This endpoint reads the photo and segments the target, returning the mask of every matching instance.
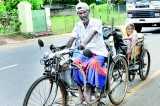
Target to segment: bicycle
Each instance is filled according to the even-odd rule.
[[[76,48],[77,47],[71,48],[65,48],[65,46],[57,47],[56,47],[52,45],[50,47],[50,51],[51,49],[52,53],[45,53],[43,57],[40,61],[41,64],[44,65],[44,71],[43,76],[38,79],[32,84],[27,93],[24,99],[23,106],[54,106],[59,105],[66,106],[71,105],[73,101],[72,97],[77,97],[76,92],[77,94],[78,89],[72,87],[67,81],[66,82],[64,77],[62,80],[61,72],[63,72],[71,69],[72,68],[78,68],[79,70],[83,75],[84,86],[83,87],[84,95],[86,103],[85,105],[92,105],[96,103],[97,103],[97,106],[102,106],[104,103],[100,100],[109,96],[110,101],[115,105],[118,105],[123,102],[124,99],[127,91],[128,75],[128,65],[127,60],[125,56],[121,54],[119,54],[113,55],[115,54],[113,49],[114,44],[113,35],[112,37],[110,32],[107,36],[108,36],[105,40],[106,47],[108,50],[108,55],[105,62],[106,66],[107,66],[108,72],[104,86],[102,90],[97,87],[95,87],[95,98],[93,101],[89,101],[85,98],[87,98],[86,92],[86,79],[85,74],[81,67],[77,65],[72,63],[73,61],[71,56]],[[39,39],[38,43],[40,47],[43,47],[44,45],[43,41]],[[107,39],[111,38],[111,40]],[[68,58],[67,60],[64,58]]]
[[[73,66],[77,68],[79,68],[83,75],[84,82],[86,81],[84,72],[81,67],[71,63],[73,62],[69,58],[68,60],[64,62],[64,55],[71,54],[75,48],[60,49],[62,48],[60,47],[55,47],[52,50],[53,53],[49,54],[45,53],[44,57],[42,58],[40,62],[44,65],[44,69],[45,71],[42,77],[41,77],[34,82],[29,89],[25,97],[24,101],[23,106],[32,106],[33,103],[36,106],[50,106],[58,104],[62,104],[60,105],[65,106],[69,105],[70,101],[69,96],[69,91],[71,95],[71,96],[75,96],[75,92],[78,90],[74,90],[70,88],[69,84],[68,84],[62,80],[60,76],[61,72],[61,71],[68,70],[72,67],[73,69]],[[109,49],[108,58],[106,62],[108,65],[108,69],[109,69],[107,78],[103,89],[101,91],[100,89],[96,87],[95,89],[96,95],[97,98],[93,101],[89,102],[90,101],[86,101],[88,106],[95,103],[98,103],[98,106],[100,106],[103,104],[100,100],[108,95],[111,102],[116,105],[120,104],[123,100],[126,94],[127,89],[128,75],[128,66],[127,61],[124,55],[119,54],[117,55],[113,58],[113,52],[109,43],[105,45]],[[43,43],[40,39],[39,42],[40,47],[43,47]],[[83,88],[85,92],[86,90],[86,83],[84,83],[84,87]],[[85,98],[87,96],[84,92]],[[120,88],[120,89],[117,88],[121,87]],[[60,95],[57,94],[61,93],[60,94]]]

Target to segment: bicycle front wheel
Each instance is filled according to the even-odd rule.
[[[62,84],[63,83],[58,82],[58,83],[56,82],[53,76],[43,76],[41,77],[34,82],[29,89],[25,97],[24,101],[23,106],[57,106],[61,105],[62,106],[66,106],[65,104],[66,102],[66,98],[67,100],[66,96],[67,96],[64,88]]]
[[[120,55],[117,55],[113,60],[113,61],[110,66],[109,71],[108,79],[109,95],[108,95],[110,100],[112,104],[117,105],[119,105],[121,102],[122,104],[122,102],[125,97],[127,91],[128,75],[128,66],[127,61],[125,57]]]

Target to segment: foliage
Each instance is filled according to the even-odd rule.
[[[52,0],[53,3],[57,3],[68,4],[77,4],[78,2],[78,0]]]
[[[97,5],[94,3],[90,5],[90,10],[93,16],[93,17],[98,18],[100,18],[104,24],[106,24],[110,21],[110,17],[108,17],[112,15],[117,13],[116,12],[114,9],[114,4],[110,3],[103,4]]]
[[[19,28],[21,24],[19,20],[18,19],[18,15],[17,10],[12,10],[12,12],[1,12],[0,15],[1,20],[0,23],[0,33],[3,34],[7,33],[11,33],[19,31]]]
[[[53,3],[58,3],[65,4],[76,5],[77,4],[79,0],[45,0],[45,4],[48,3],[52,2]],[[85,2],[90,5],[90,4],[94,3],[99,4],[104,4],[108,2],[108,0],[101,0],[101,2],[99,3],[96,2],[96,0],[80,0],[81,2]],[[126,2],[123,0],[111,0],[112,3],[119,4],[123,4]]]
[[[22,1],[29,1],[27,2],[31,3],[32,7],[32,9],[37,10],[35,9],[40,9],[42,4],[46,4],[57,3],[66,4],[75,5],[77,4],[79,0],[1,0],[0,3],[0,11],[4,10],[3,11],[7,10],[8,11],[12,11],[13,9],[17,9],[18,2],[19,3]],[[90,5],[90,4],[95,3],[97,3],[96,0],[82,0],[80,1],[85,2]],[[112,0],[113,3],[124,4],[124,0]],[[102,0],[101,4],[106,4],[107,2],[107,0]],[[5,7],[3,4],[2,6],[2,1],[4,1]]]
[[[4,1],[6,8],[7,11],[12,11],[13,9],[17,9],[17,5],[22,1],[29,1],[27,2],[31,3],[32,7],[32,9],[41,9],[41,4],[43,4],[45,0],[5,0],[5,3]]]
[[[5,12],[6,11],[6,7],[4,6],[3,1],[0,1],[0,12]]]
[[[122,4],[120,5],[125,4],[125,0],[112,0],[111,2],[115,4]]]
[[[11,10],[16,9],[16,7],[19,2],[19,0],[5,0],[5,4],[7,12],[8,11],[13,11]]]
[[[80,1],[78,0],[52,0],[52,3],[57,3],[66,4],[75,5]],[[96,0],[80,0],[81,2],[85,2],[90,5],[90,4],[95,3],[96,3]],[[102,3],[106,3],[106,0],[102,0]],[[50,0],[46,0],[44,1],[48,1]]]
[[[43,4],[45,0],[25,0],[28,1],[30,3],[31,3],[33,8],[31,9],[36,10],[37,9],[41,9],[41,5]]]
[[[82,0],[80,1],[85,2],[90,5],[92,3],[96,3],[96,1],[94,0]]]

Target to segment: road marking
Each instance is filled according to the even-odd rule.
[[[125,99],[132,95],[134,93],[138,90],[149,82],[160,74],[160,70],[158,70],[158,71],[154,73],[149,77],[145,80],[140,83],[136,86],[127,92],[130,92],[126,94]],[[111,106],[115,106],[112,104],[108,105]],[[121,106],[120,104],[119,106]]]
[[[159,70],[153,74],[145,80],[140,83],[136,86],[130,90],[129,89],[129,93],[127,93],[125,98],[127,98],[139,89],[145,85],[153,79],[160,74],[160,70]]]
[[[17,64],[13,65],[11,65],[6,67],[0,68],[0,71],[6,69],[11,68],[19,65]]]

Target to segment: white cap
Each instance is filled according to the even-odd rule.
[[[76,6],[76,12],[78,12],[82,10],[89,10],[89,6],[85,3],[83,2],[79,2]]]

